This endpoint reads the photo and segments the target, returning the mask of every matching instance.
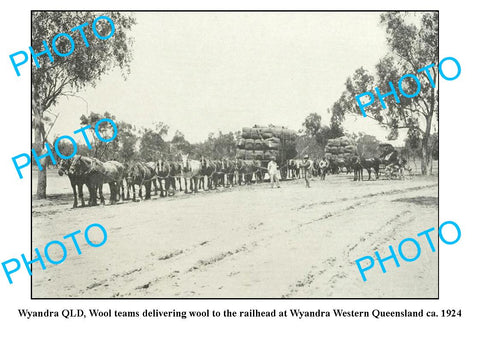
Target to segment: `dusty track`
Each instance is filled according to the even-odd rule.
[[[397,247],[399,242],[437,224],[437,179],[433,177],[401,181],[378,181],[355,183],[345,176],[329,176],[325,182],[315,180],[311,189],[306,189],[301,181],[284,182],[281,189],[271,189],[265,184],[166,198],[158,198],[148,201],[79,209],[70,209],[71,202],[56,197],[53,201],[33,201],[33,246],[42,249],[46,243],[96,222],[107,228],[108,242],[100,248],[90,248],[81,237],[82,255],[77,255],[71,242],[65,242],[69,252],[66,262],[57,266],[50,265],[44,272],[35,264],[33,279],[33,297],[286,297],[437,297],[437,253],[428,252],[427,242],[421,239],[422,256],[412,264],[400,261],[401,267],[397,269],[392,261],[386,261],[387,273],[383,274],[378,266],[367,273],[367,282],[362,281],[354,261],[377,250],[387,256],[388,244]]]

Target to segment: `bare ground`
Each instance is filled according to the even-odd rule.
[[[438,252],[431,253],[425,239],[419,239],[422,249],[420,259],[407,263],[400,259],[400,268],[391,260],[384,262],[388,273],[382,273],[378,264],[366,274],[368,280],[364,283],[355,264],[356,259],[379,252],[384,257],[388,256],[388,246],[392,245],[396,251],[401,240],[438,225],[437,177],[416,177],[410,180],[383,180],[355,183],[350,176],[328,176],[326,181],[315,180],[310,189],[305,189],[303,181],[282,182],[282,188],[272,189],[265,183],[186,195],[181,193],[169,198],[154,197],[151,201],[121,203],[117,205],[71,209],[72,199],[67,178],[49,177],[50,199],[33,201],[33,245],[43,253],[43,247],[52,240],[62,240],[63,236],[80,229],[82,234],[77,237],[82,254],[77,254],[70,239],[64,242],[68,250],[67,260],[59,265],[48,264],[43,272],[37,262],[34,266],[33,283],[33,297],[128,298],[198,298],[233,298],[238,297],[263,298],[412,297],[436,298],[438,294]],[[83,232],[90,223],[100,223],[106,228],[109,238],[103,246],[96,248],[88,246],[83,236]],[[53,245],[49,253],[54,260],[62,257],[59,249]],[[414,247],[404,246],[405,256],[414,257]],[[90,236],[95,243],[102,239],[101,232],[92,232]],[[437,237],[436,231],[432,236],[436,247]]]

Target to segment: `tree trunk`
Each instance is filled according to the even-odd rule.
[[[429,144],[430,140],[430,136],[432,120],[432,115],[431,115],[426,118],[426,127],[424,135],[422,142],[422,152],[421,169],[422,175],[431,175],[432,170],[431,163],[432,154],[431,153],[431,149]]]
[[[38,171],[37,184],[37,190],[36,195],[37,199],[44,199],[46,198],[47,174],[47,164],[46,159],[42,159],[41,161],[43,169],[42,171]]]
[[[422,175],[430,175],[431,173],[431,165],[430,167],[431,162],[431,158],[429,154],[428,146],[422,145],[422,150],[421,169]]]
[[[34,123],[33,121],[34,129],[34,142],[32,146],[36,152],[38,156],[42,154],[47,150],[44,150],[44,137],[45,133],[44,126],[42,118],[44,113],[34,106]],[[46,157],[40,161],[43,168],[43,171],[38,171],[38,175],[37,190],[36,195],[37,199],[46,199],[47,173],[47,166]],[[32,158],[32,168],[34,161]]]

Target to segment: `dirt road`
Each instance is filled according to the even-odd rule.
[[[438,253],[430,252],[426,239],[418,239],[423,249],[420,257],[416,262],[407,263],[400,259],[400,268],[391,260],[385,262],[387,273],[382,273],[378,264],[366,274],[368,280],[364,283],[355,264],[356,259],[378,252],[387,257],[389,244],[397,249],[399,242],[406,237],[414,237],[423,230],[438,226],[437,177],[406,180],[352,182],[350,176],[328,176],[326,181],[315,180],[307,190],[302,181],[283,182],[280,189],[270,189],[267,183],[188,195],[181,194],[166,198],[155,198],[150,201],[76,209],[71,209],[71,198],[33,202],[33,245],[41,250],[50,240],[62,240],[63,236],[79,229],[83,232],[90,223],[101,223],[108,231],[108,241],[99,248],[89,247],[82,236],[78,237],[82,255],[77,254],[71,241],[65,241],[68,251],[67,261],[57,266],[47,263],[47,270],[42,271],[38,263],[34,265],[33,297],[114,297],[118,298],[167,297],[267,297],[278,298],[317,297],[438,297]],[[404,255],[413,257],[415,248],[406,246]],[[55,253],[52,246],[51,257],[59,259],[62,252]],[[102,233],[92,234],[99,242]],[[62,178],[63,184],[68,188],[67,179]],[[436,246],[437,232],[432,235]]]

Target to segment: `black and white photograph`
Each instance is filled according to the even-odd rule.
[[[309,339],[313,337],[349,339],[471,339],[479,319],[476,254],[480,237],[477,214],[476,148],[480,117],[475,111],[478,79],[476,25],[478,15],[474,3],[415,0],[396,2],[339,0],[335,2],[245,0],[241,2],[211,0],[67,2],[2,2],[0,61],[3,118],[0,139],[1,196],[0,283],[2,338],[137,339],[160,337],[178,339]]]
[[[31,15],[32,50],[46,52],[31,59],[32,139],[31,181],[32,260],[38,253],[43,260],[32,263],[31,298],[184,299],[254,299],[409,298],[435,299],[439,297],[438,236],[422,232],[439,226],[439,80],[455,76],[455,63],[449,58],[439,70],[439,14],[438,10],[376,11],[91,11],[32,10]],[[15,69],[27,73],[28,63]]]

